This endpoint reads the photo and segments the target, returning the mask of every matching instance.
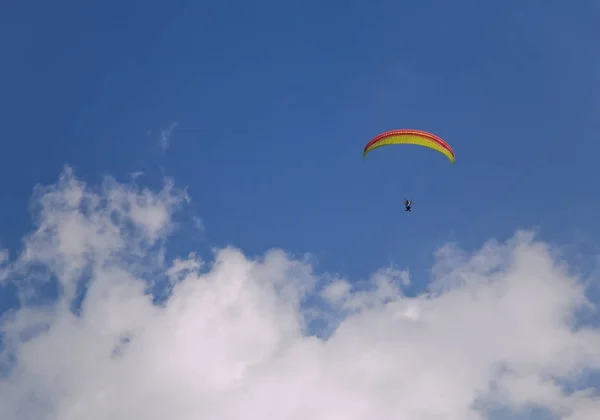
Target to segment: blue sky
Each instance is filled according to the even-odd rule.
[[[13,2],[0,8],[0,121],[2,145],[0,156],[0,244],[15,253],[21,246],[21,239],[32,227],[29,205],[34,184],[53,184],[67,163],[81,180],[97,185],[107,173],[125,182],[132,172],[143,171],[140,183],[157,189],[164,174],[186,189],[192,201],[180,221],[183,227],[170,241],[169,256],[185,255],[192,249],[206,256],[212,247],[232,244],[253,257],[275,246],[296,254],[310,253],[317,257],[319,269],[361,279],[387,264],[412,270],[417,290],[423,290],[430,278],[435,249],[452,240],[471,250],[493,237],[504,241],[520,229],[536,229],[545,240],[574,247],[580,255],[592,257],[598,250],[600,202],[596,186],[600,171],[597,162],[600,100],[597,90],[600,61],[596,46],[600,8],[591,1],[513,1],[493,2],[424,0],[417,2],[380,1],[280,2],[273,1],[167,2],[150,1],[90,2]],[[374,135],[395,128],[418,128],[442,136],[456,151],[456,165],[430,150],[413,147],[381,148],[362,161],[362,148]],[[191,215],[201,218],[206,229],[200,237],[191,235]],[[159,148],[160,132],[175,123],[168,149]],[[402,199],[409,196],[416,202],[412,214],[402,212]]]
[[[91,6],[75,2],[14,4],[2,13],[2,121],[4,144],[0,165],[3,240],[13,246],[31,221],[25,210],[34,183],[52,181],[66,162],[82,177],[93,181],[106,172],[122,178],[128,173],[143,169],[149,182],[162,172],[187,186],[212,244],[234,243],[253,253],[275,246],[315,253],[326,268],[363,275],[389,258],[429,264],[433,247],[450,237],[474,247],[489,236],[507,237],[518,227],[541,227],[544,234],[569,239],[577,229],[596,236],[599,205],[595,191],[598,120],[598,99],[594,89],[599,62],[593,50],[598,12],[589,1],[567,6],[562,2],[504,2],[492,5],[475,2],[328,2],[305,2],[284,6],[278,2],[174,2],[106,2]],[[458,159],[452,168],[438,155],[411,148],[379,151],[363,163],[361,149],[372,136],[389,129],[406,127],[428,130],[445,138],[454,148]],[[155,146],[159,131],[177,120],[171,147],[163,156]],[[400,212],[402,198],[408,194],[417,202],[411,216]]]

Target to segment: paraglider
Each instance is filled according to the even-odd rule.
[[[372,151],[383,146],[396,145],[402,145],[409,144],[423,146],[434,150],[444,155],[449,160],[451,164],[455,164],[455,158],[454,151],[447,142],[435,135],[424,131],[409,129],[400,129],[385,132],[375,137],[364,146],[363,155],[363,159]],[[405,212],[412,212],[412,200],[404,199]]]
[[[454,152],[449,144],[436,135],[420,130],[401,129],[388,131],[381,134],[372,139],[365,147],[363,153],[363,159],[368,153],[377,148],[390,145],[410,144],[414,145],[418,145],[430,148],[444,154],[453,165],[455,160]]]

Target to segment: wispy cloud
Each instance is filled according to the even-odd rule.
[[[174,129],[180,124],[177,122],[172,122],[169,127],[166,128],[161,130],[159,137],[159,145],[160,149],[164,152],[170,147],[172,137]]]
[[[202,219],[196,216],[193,216],[192,218],[192,222],[194,227],[197,231],[204,232],[205,228],[205,227],[204,223]]]

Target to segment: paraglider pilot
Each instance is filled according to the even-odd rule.
[[[410,200],[404,200],[405,211],[410,212],[411,212],[412,201]]]

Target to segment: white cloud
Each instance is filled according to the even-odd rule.
[[[136,180],[144,175],[144,172],[142,171],[135,171],[130,174],[130,176],[132,181],[136,181]]]
[[[333,304],[338,304],[343,300],[347,298],[351,291],[351,285],[348,281],[341,279],[336,279],[336,280],[324,288],[321,293],[321,297],[327,301]]]
[[[169,148],[171,141],[172,136],[174,129],[178,126],[178,122],[172,122],[169,127],[166,128],[161,130],[159,137],[159,145],[160,149],[164,152]]]
[[[596,420],[600,407],[600,399],[591,388],[568,394],[563,384],[577,380],[584,370],[600,368],[600,329],[575,325],[575,312],[590,306],[582,284],[548,246],[524,231],[505,243],[489,242],[479,252],[469,253],[454,245],[442,248],[436,255],[435,280],[426,294],[407,298],[402,289],[409,282],[408,271],[384,268],[362,283],[340,279],[324,284],[307,257],[296,259],[280,250],[271,250],[258,260],[252,260],[235,248],[216,249],[213,261],[202,261],[195,253],[163,263],[165,242],[173,226],[173,214],[188,197],[168,180],[161,191],[153,192],[108,178],[99,189],[79,181],[68,167],[56,185],[35,190],[36,228],[26,239],[22,254],[4,266],[23,289],[30,289],[49,277],[31,276],[43,268],[60,282],[64,292],[56,304],[41,306],[32,304],[4,316],[2,326],[4,350],[0,359],[0,418],[10,420],[200,419],[321,420],[470,420],[491,419],[485,409],[500,405],[510,411],[542,406],[564,420]],[[327,339],[307,334],[306,298],[317,299],[323,298],[309,313],[321,312],[324,320],[336,320]],[[167,298],[158,306],[148,292],[149,280],[170,278]],[[77,317],[70,310],[82,281],[87,281],[87,291]]]

